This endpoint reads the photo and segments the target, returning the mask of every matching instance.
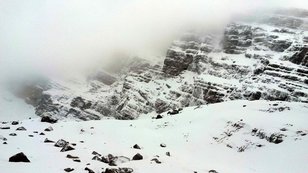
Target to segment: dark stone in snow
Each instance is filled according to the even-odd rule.
[[[22,126],[20,127],[19,127],[15,130],[20,131],[26,131],[26,128]]]
[[[64,152],[74,150],[76,149],[74,148],[67,143],[68,144],[64,145],[60,152]]]
[[[135,149],[141,149],[139,145],[137,144],[136,144],[132,147]]]
[[[157,162],[155,163],[159,164],[163,163],[156,158],[155,158],[150,161],[152,161]]]
[[[159,145],[162,147],[166,147],[166,144],[162,143]]]
[[[21,153],[19,153],[9,158],[9,162],[30,162],[30,161],[27,157],[22,151]]]
[[[46,116],[42,116],[41,121],[41,122],[45,122],[50,123],[52,124],[57,122],[58,120],[50,116],[44,115]]]
[[[39,135],[45,135],[42,131]]]
[[[53,131],[53,128],[50,126],[43,131],[45,131],[50,132],[48,131]]]
[[[10,127],[0,127],[0,129],[6,130],[4,129],[10,129]]]
[[[103,173],[133,173],[133,169],[131,168],[106,168],[105,172]]]
[[[30,137],[35,137],[32,135],[27,135]]]
[[[215,170],[210,170],[209,173],[219,173]]]
[[[166,152],[167,157],[168,156],[171,156],[170,152]]]
[[[272,143],[276,144],[280,144],[279,143],[283,142],[283,135],[281,134],[272,134],[267,140]]]
[[[44,140],[44,143],[54,143],[54,141],[50,140],[47,138]]]
[[[54,146],[59,147],[64,147],[68,142],[62,139],[61,139],[59,140],[58,140]]]
[[[97,153],[99,152],[94,151],[93,150],[92,155],[97,155],[101,156],[101,154]]]
[[[87,167],[83,170],[89,171],[87,172],[89,173],[96,173],[94,171]]]
[[[156,116],[156,119],[160,119],[164,117],[163,116],[159,114],[159,115]]]
[[[18,125],[20,123],[17,121],[12,121],[12,123],[10,124],[14,125]]]
[[[79,159],[73,159],[74,162],[81,162],[81,160]]]
[[[7,144],[7,142],[3,142],[3,144]]]
[[[142,160],[143,158],[143,156],[141,154],[137,153],[137,154],[133,156],[132,160]]]
[[[64,171],[66,172],[70,172],[74,170],[73,168],[65,168]]]
[[[78,159],[80,157],[76,156],[73,156],[69,154],[66,156],[66,157],[70,159]]]
[[[15,133],[11,133],[8,135],[13,136],[17,136],[17,134]]]

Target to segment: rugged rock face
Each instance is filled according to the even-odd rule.
[[[173,109],[204,104],[222,102],[228,100],[244,99],[249,100],[275,100],[304,102],[308,103],[308,41],[307,22],[308,10],[293,10],[278,11],[261,20],[250,22],[244,21],[231,23],[227,26],[222,34],[213,33],[209,34],[190,32],[172,43],[163,61],[154,62],[138,58],[128,59],[115,73],[99,72],[92,75],[85,80],[76,79],[69,82],[65,81],[50,80],[47,86],[29,90],[33,93],[26,97],[35,108],[37,115],[42,116],[46,115],[58,118],[72,118],[84,120],[90,120],[108,117],[114,117],[118,119],[133,119],[144,113],[155,111],[159,113]]]

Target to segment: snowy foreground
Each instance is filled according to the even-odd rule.
[[[0,129],[0,172],[11,173],[33,173],[37,172],[52,173],[65,172],[64,168],[73,168],[73,172],[86,173],[86,166],[96,173],[104,172],[105,168],[114,167],[122,167],[132,168],[135,173],[157,173],[161,172],[170,173],[204,173],[216,171],[220,173],[304,173],[308,171],[308,112],[307,104],[299,103],[258,101],[233,101],[223,103],[186,108],[178,114],[172,115],[163,114],[163,119],[153,119],[156,115],[145,115],[137,120],[128,121],[108,120],[79,122],[73,121],[69,122],[59,122],[55,124],[41,123],[39,117],[20,121],[18,125],[13,125],[9,122],[0,124],[0,128],[9,127],[11,129]],[[112,166],[97,160],[91,160],[95,156],[94,151],[104,156],[110,154],[114,156],[122,156],[115,162],[118,166]],[[71,143],[75,150],[60,152],[61,148],[55,147],[53,143],[44,143],[45,138],[56,142],[61,138]],[[31,163],[13,163],[8,161],[11,156],[22,151],[29,159]],[[143,160],[128,160],[138,153],[143,156]],[[79,157],[80,163],[66,157],[68,154]],[[15,131],[20,126],[26,127],[26,131]],[[51,126],[53,130],[49,132],[43,130]],[[141,149],[132,148],[136,144],[140,145]],[[16,136],[10,136],[11,133],[16,133]],[[46,135],[39,135],[42,131]],[[7,144],[1,144],[6,140]]]

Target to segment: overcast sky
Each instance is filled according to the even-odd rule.
[[[113,58],[112,54],[121,52],[144,55],[149,54],[163,54],[165,49],[178,34],[189,28],[199,25],[205,29],[212,28],[218,28],[226,23],[234,13],[251,14],[254,10],[270,7],[295,7],[308,8],[308,0],[193,0],[0,0],[0,73],[2,78],[12,74],[24,74],[31,72],[51,74],[56,73],[65,73],[83,71]]]

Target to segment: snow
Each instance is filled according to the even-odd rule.
[[[103,155],[112,154],[116,156],[125,156],[131,158],[137,153],[143,154],[144,159],[140,161],[132,161],[117,165],[121,167],[132,167],[135,173],[180,172],[178,173],[207,172],[213,169],[221,173],[236,173],[240,172],[251,173],[271,173],[275,172],[284,173],[302,173],[307,171],[308,137],[299,135],[297,131],[308,133],[308,105],[301,103],[258,101],[243,101],[239,100],[197,107],[189,107],[182,110],[180,114],[173,115],[161,114],[165,117],[161,119],[153,119],[148,115],[142,115],[140,119],[127,121],[115,120],[106,120],[79,122],[71,121],[62,121],[56,124],[40,123],[39,119],[23,120],[20,125],[1,124],[0,126],[11,126],[9,130],[0,130],[0,136],[7,137],[7,145],[0,144],[0,164],[1,172],[24,173],[47,172],[45,173],[63,172],[64,168],[70,167],[76,170],[72,172],[84,172],[86,166],[97,172],[103,172],[102,168],[111,167],[103,163],[92,159],[92,151],[96,151]],[[263,129],[266,134],[279,133],[286,135],[281,144],[275,144],[251,135],[252,128]],[[64,139],[72,143],[76,143],[75,150],[66,152],[60,152],[60,148],[55,148],[53,144],[43,143],[46,137],[51,140]],[[243,127],[221,142],[217,142],[213,137],[222,137],[224,131],[232,130],[233,127],[228,125],[229,121],[233,123],[240,122],[244,123]],[[19,152],[24,152],[32,163],[9,163],[7,158]],[[261,147],[256,147],[252,144],[243,152],[237,152],[237,147],[250,143],[255,143],[265,145]],[[36,131],[41,132],[51,125],[55,131],[46,132],[44,137],[32,132]],[[75,155],[80,157],[81,162],[79,163],[66,158],[67,154]],[[28,131],[14,131],[18,126],[24,126]],[[156,156],[163,163],[159,164],[150,161]],[[138,144],[143,149],[137,150],[132,148],[133,144]],[[161,143],[167,144],[165,148],[160,147]],[[13,131],[18,136],[9,136]],[[172,156],[166,156],[165,152],[170,152]],[[276,108],[286,108],[282,112]],[[288,131],[279,131],[285,127]],[[35,137],[27,137],[32,133]],[[227,144],[234,146],[230,149]],[[150,116],[156,116],[152,112]]]

